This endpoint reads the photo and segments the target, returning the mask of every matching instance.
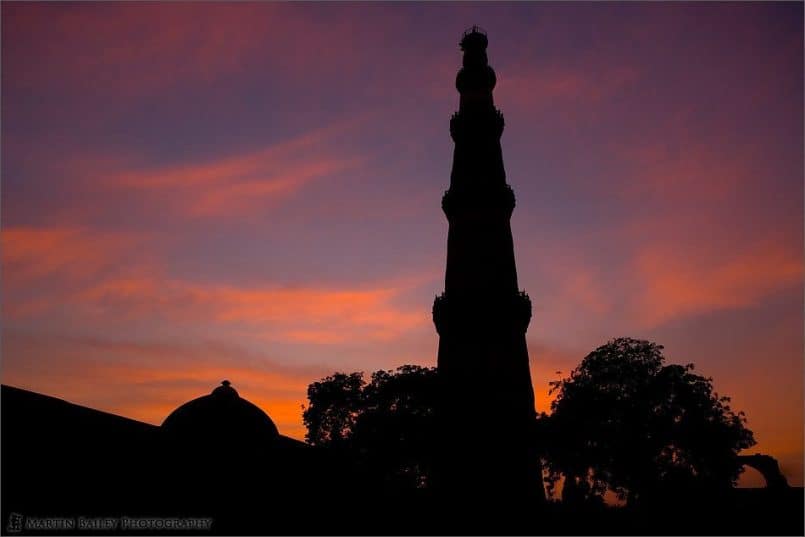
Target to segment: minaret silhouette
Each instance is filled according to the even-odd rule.
[[[515,203],[514,193],[506,181],[500,141],[504,126],[503,115],[494,105],[492,92],[496,83],[495,71],[487,64],[487,35],[476,25],[465,32],[460,43],[463,54],[463,66],[456,77],[456,88],[460,94],[459,109],[450,119],[450,132],[455,144],[450,186],[442,200],[442,207],[449,223],[445,292],[433,302],[433,319],[439,334],[438,369],[442,387],[440,457],[437,464],[436,486],[449,494],[486,504],[502,501],[508,504],[544,500],[540,462],[534,448],[535,406],[525,334],[531,315],[531,304],[528,296],[518,288],[510,220]]]

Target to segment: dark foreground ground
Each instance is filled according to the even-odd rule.
[[[252,505],[248,511],[226,504],[201,510],[191,508],[171,513],[134,510],[101,511],[88,506],[80,513],[52,508],[39,510],[33,506],[14,521],[16,511],[8,512],[4,507],[3,534],[40,534],[105,535],[109,534],[280,535],[803,535],[803,491],[799,487],[773,500],[760,489],[740,491],[729,506],[722,501],[720,507],[691,506],[650,512],[637,512],[622,508],[568,509],[559,504],[550,504],[520,517],[490,509],[483,511],[478,508],[464,510],[459,506],[440,506],[387,498],[380,501],[353,502],[346,498],[336,499],[327,506],[309,504],[303,496],[289,503],[288,498],[267,498]],[[151,520],[155,517],[210,518],[212,525],[187,531],[153,528],[147,531],[121,527],[122,519]],[[41,523],[59,516],[74,521],[75,526],[67,529],[26,527],[26,521],[33,520]],[[97,526],[77,528],[79,516],[84,516],[83,523]],[[116,525],[102,527],[100,520],[107,519]]]
[[[473,505],[430,496],[426,491],[404,497],[378,493],[378,487],[366,487],[350,464],[280,435],[267,449],[249,449],[253,442],[238,442],[215,431],[189,442],[172,442],[161,428],[75,405],[43,395],[2,386],[1,503],[0,532],[5,535],[55,534],[84,535],[132,534],[255,535],[741,535],[803,535],[803,488],[735,489],[720,497],[679,495],[670,503],[640,510],[600,506],[569,507],[560,503],[519,506],[475,500]],[[197,525],[185,531],[175,527],[194,519]]]

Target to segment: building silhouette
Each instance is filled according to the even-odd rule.
[[[2,416],[2,516],[6,533],[14,533],[17,526],[22,534],[40,531],[32,522],[53,524],[60,517],[77,525],[80,518],[109,517],[117,521],[117,527],[105,528],[104,533],[133,533],[120,525],[123,518],[173,517],[211,521],[211,527],[190,532],[194,534],[261,534],[328,533],[345,530],[329,518],[345,509],[340,500],[354,501],[363,495],[351,477],[349,462],[281,434],[269,416],[225,382],[210,393],[179,406],[158,426],[70,403],[64,400],[5,385],[0,388]],[[51,527],[45,533],[87,534],[77,528]],[[152,528],[148,533],[176,533]]]
[[[494,106],[493,93],[497,76],[487,60],[487,35],[474,25],[462,37],[463,64],[456,78],[456,87],[460,95],[459,108],[450,121],[450,132],[455,144],[450,185],[442,200],[442,207],[449,223],[445,289],[433,304],[433,319],[439,335],[438,368],[443,390],[442,412],[444,436],[437,484],[452,496],[463,496],[468,501],[530,502],[544,499],[540,467],[534,449],[533,426],[535,418],[535,406],[525,334],[531,317],[531,300],[518,286],[510,219],[515,203],[514,190],[507,184],[500,141],[504,126],[503,114]],[[494,424],[495,434],[488,432]]]

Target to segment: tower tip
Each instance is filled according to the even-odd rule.
[[[473,26],[464,31],[460,43],[459,42],[461,49],[465,51],[470,48],[476,48],[485,49],[488,43],[487,35],[486,31],[477,25],[473,25]]]

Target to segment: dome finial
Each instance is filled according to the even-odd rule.
[[[212,393],[214,395],[232,397],[239,397],[238,392],[231,386],[231,382],[226,379],[221,381],[221,385],[215,388]]]

